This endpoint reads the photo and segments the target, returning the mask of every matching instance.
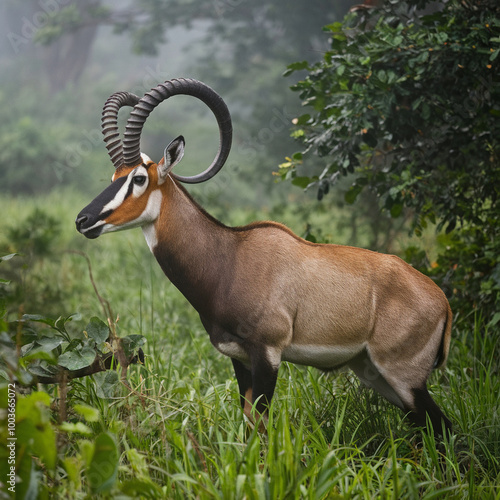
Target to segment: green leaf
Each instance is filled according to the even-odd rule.
[[[67,457],[62,458],[62,464],[67,475],[67,477],[70,482],[75,489],[79,487],[80,483],[80,469],[79,458],[75,457]]]
[[[110,491],[116,481],[119,461],[118,449],[114,439],[109,433],[102,433],[95,440],[94,452],[87,470],[87,477],[91,491],[94,493],[102,493]]]
[[[90,406],[79,404],[74,404],[73,409],[79,414],[88,422],[97,422],[99,419],[99,414],[100,414],[98,409]]]
[[[143,478],[132,479],[120,484],[121,491],[128,496],[129,498],[132,494],[134,498],[146,498],[155,499],[160,498],[165,496],[162,490],[157,484],[150,479],[146,477],[141,477]]]
[[[303,176],[298,176],[300,177],[296,177],[290,182],[294,185],[300,187],[304,189],[310,184],[311,180],[309,177]]]
[[[340,22],[335,22],[331,24],[329,24],[324,26],[323,30],[326,31],[330,31],[336,33],[341,33],[343,30],[343,24]]]
[[[309,67],[309,63],[306,61],[302,61],[298,62],[292,63],[287,66],[287,68],[283,74],[284,77],[288,76],[293,73],[293,72],[302,70],[310,68]]]
[[[92,317],[86,328],[87,335],[94,340],[98,344],[105,342],[109,337],[109,332],[110,334],[109,328],[103,321],[96,317]]]
[[[21,350],[22,356],[25,357],[29,355],[32,356],[35,354],[42,352],[46,353],[50,353],[57,347],[63,343],[63,339],[59,338],[47,337],[42,337],[29,344],[24,345]]]
[[[490,328],[491,327],[494,327],[496,324],[500,322],[500,312],[496,312],[498,313],[495,313],[489,323]]]
[[[38,457],[45,465],[48,469],[53,470],[56,464],[57,452],[55,433],[50,421],[49,407],[51,402],[50,397],[46,392],[35,392],[26,397],[19,397],[17,401],[16,410],[16,436],[18,439],[18,446],[26,445],[33,455]]]
[[[42,315],[36,314],[25,314],[22,316],[22,320],[26,321],[30,321],[39,322],[47,325],[53,328],[55,328],[55,321],[51,318]]]
[[[423,96],[420,96],[412,102],[412,110],[414,111],[419,107],[422,102],[424,98]]]
[[[390,211],[391,217],[396,218],[400,216],[402,212],[403,208],[403,204],[401,203],[394,203],[391,208]]]
[[[291,138],[297,139],[305,136],[305,131],[302,129],[296,129],[298,130],[293,130],[290,135]]]
[[[24,500],[37,500],[39,491],[41,475],[35,465],[35,461],[29,453],[23,453],[20,459],[16,465],[16,474],[21,480],[20,484],[16,484],[15,495],[16,498],[21,498]]]
[[[345,201],[349,204],[353,204],[355,201],[357,197],[361,192],[363,188],[364,187],[359,185],[355,184],[345,193],[344,197]]]
[[[65,324],[68,322],[72,321],[73,319],[77,320],[81,318],[81,316],[79,313],[75,313],[71,315],[66,317],[61,316],[55,321],[55,325],[54,325],[57,330],[65,332]]]
[[[116,391],[119,386],[119,377],[116,371],[106,371],[95,374],[94,377],[96,384],[96,390],[97,396],[103,398],[110,397],[114,396]]]
[[[63,422],[59,427],[61,431],[69,433],[74,433],[81,434],[87,436],[92,436],[92,430],[87,426],[81,422],[73,423],[67,422]]]
[[[56,376],[60,369],[56,366],[50,365],[46,364],[29,364],[28,371],[32,374],[37,376],[50,377]]]
[[[124,351],[127,356],[131,356],[136,349],[144,345],[146,341],[145,337],[136,334],[132,334],[122,338],[122,344]]]
[[[86,346],[81,349],[73,351],[68,351],[58,357],[58,364],[66,368],[71,371],[79,370],[88,366],[93,362],[96,356],[96,351],[88,346]]]
[[[5,261],[7,261],[11,259],[15,256],[20,255],[17,253],[14,253],[10,254],[0,257],[0,262]]]
[[[297,118],[296,125],[304,125],[308,123],[311,118],[311,115],[309,114],[303,114]]]

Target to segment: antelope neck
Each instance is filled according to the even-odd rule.
[[[201,315],[209,314],[217,297],[217,290],[221,281],[234,266],[230,256],[235,254],[236,239],[231,229],[218,222],[201,208],[178,182],[170,178],[161,187],[163,193],[160,214],[154,225],[157,244],[151,249],[164,273]]]

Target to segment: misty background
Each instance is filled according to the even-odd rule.
[[[315,200],[315,193],[306,193],[285,183],[276,183],[272,172],[298,147],[290,137],[291,120],[300,114],[300,98],[288,89],[301,76],[282,77],[287,65],[300,60],[318,61],[328,46],[328,39],[321,26],[341,19],[355,1],[270,2],[243,0],[220,0],[197,2],[155,0],[128,2],[87,0],[83,1],[45,0],[18,2],[7,0],[1,6],[0,87],[0,191],[10,195],[53,196],[56,203],[58,190],[68,187],[92,197],[106,186],[113,172],[100,132],[100,114],[105,101],[113,92],[124,90],[142,95],[155,85],[171,78],[188,77],[202,80],[223,96],[233,117],[234,139],[232,152],[225,167],[218,176],[206,184],[188,188],[201,203],[221,214],[233,207],[254,209],[291,202]],[[186,137],[186,156],[176,171],[185,175],[204,170],[219,147],[216,122],[203,104],[189,97],[176,97],[159,107],[150,117],[143,133],[141,150],[158,162],[166,145],[180,133]],[[121,111],[122,128],[128,113]]]

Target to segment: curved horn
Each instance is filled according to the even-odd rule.
[[[181,182],[192,183],[204,182],[214,176],[223,166],[229,154],[232,140],[232,127],[231,118],[226,105],[220,96],[208,86],[196,80],[190,79],[173,79],[159,85],[143,96],[135,106],[128,119],[123,141],[124,161],[126,166],[134,166],[141,163],[140,148],[140,138],[143,126],[148,116],[156,106],[173,95],[190,95],[199,99],[209,107],[217,120],[220,136],[219,148],[215,158],[210,166],[202,173],[189,177],[179,176],[172,173],[173,177]]]
[[[118,112],[122,106],[134,106],[139,102],[140,98],[134,94],[127,92],[116,92],[108,98],[103,109],[101,123],[102,131],[108,152],[115,169],[119,167],[123,164],[123,147],[122,142],[119,136],[117,120]]]

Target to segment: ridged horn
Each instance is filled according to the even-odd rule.
[[[123,165],[123,145],[118,132],[118,113],[121,107],[126,106],[134,107],[138,103],[140,99],[137,95],[127,92],[116,92],[108,98],[103,108],[101,123],[103,138],[110,157],[115,169]]]
[[[141,163],[140,148],[140,139],[143,126],[150,113],[163,101],[175,95],[188,95],[198,98],[210,108],[218,123],[220,137],[219,148],[211,165],[203,172],[194,176],[187,177],[171,174],[177,180],[187,183],[198,183],[206,181],[215,175],[223,166],[229,154],[232,140],[232,122],[227,106],[219,95],[207,85],[196,80],[180,78],[167,81],[159,85],[143,96],[135,106],[128,119],[123,140],[123,150],[124,162],[126,166],[134,166]]]

